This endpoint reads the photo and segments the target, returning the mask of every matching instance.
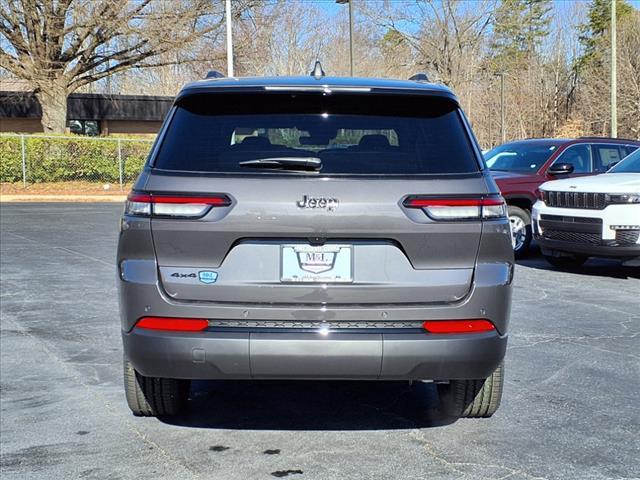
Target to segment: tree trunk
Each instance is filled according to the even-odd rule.
[[[38,89],[35,94],[41,106],[42,112],[41,124],[45,133],[64,133],[66,125],[67,103],[68,90],[64,87],[56,84],[49,84]]]

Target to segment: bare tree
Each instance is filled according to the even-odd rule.
[[[261,2],[250,9],[241,21],[237,22],[234,34],[239,44],[237,51],[238,68],[241,73],[256,75],[302,75],[307,73],[317,55],[324,50],[328,40],[329,31],[320,9],[311,2],[293,2],[289,0],[275,0],[268,2]]]
[[[66,118],[66,99],[69,94],[84,86],[126,70],[197,60],[187,52],[190,45],[204,36],[219,34],[223,20],[221,2],[206,0],[0,0],[0,68],[29,82],[42,108],[42,124],[45,132],[64,132]],[[181,51],[182,55],[178,57],[166,54]]]
[[[619,75],[620,82],[619,89],[620,106],[619,111],[619,122],[621,126],[620,130],[622,135],[634,138],[640,138],[640,22],[640,11],[633,14],[633,20],[624,25],[620,35],[619,50],[620,54]]]

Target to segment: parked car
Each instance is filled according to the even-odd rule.
[[[418,81],[315,77],[206,79],[186,86],[179,93],[126,204],[120,232],[117,261],[124,354],[125,391],[129,406],[135,415],[172,415],[184,407],[192,379],[419,380],[437,382],[444,410],[456,416],[491,417],[501,400],[514,262],[506,208],[455,96],[447,87]]]
[[[589,257],[611,257],[625,259],[627,264],[640,266],[640,150],[637,150],[606,173],[584,178],[558,180],[544,183],[540,188],[540,199],[533,206],[533,226],[534,236],[541,246],[544,257],[553,265],[559,267],[573,267],[582,265]]]
[[[610,166],[640,147],[640,141],[595,137],[585,137],[574,139],[533,139],[511,142],[496,147],[484,155],[485,159],[508,205],[508,210],[513,236],[513,244],[516,257],[527,256],[532,238],[531,221],[531,209],[537,198],[538,187],[546,181],[562,178],[597,174],[606,172]]]

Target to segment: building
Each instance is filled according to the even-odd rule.
[[[67,129],[71,133],[90,135],[141,134],[156,134],[173,102],[173,97],[136,95],[122,95],[74,93],[67,98]],[[15,91],[0,91],[0,132],[31,133],[42,132],[41,118],[42,114],[41,107],[33,92]]]

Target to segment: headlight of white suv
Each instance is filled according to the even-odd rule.
[[[605,196],[607,204],[631,204],[640,203],[640,194],[633,193],[631,194],[608,194]]]

